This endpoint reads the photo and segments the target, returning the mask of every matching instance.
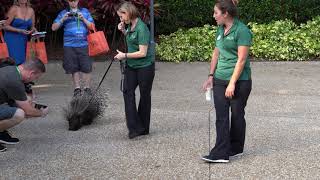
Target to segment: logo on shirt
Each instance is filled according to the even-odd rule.
[[[217,40],[220,40],[221,39],[221,35],[220,34],[217,38]]]
[[[226,37],[226,40],[234,40],[234,37],[230,36]]]

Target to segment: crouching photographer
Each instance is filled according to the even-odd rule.
[[[35,98],[35,94],[33,93],[32,86],[36,83],[32,82],[24,82],[25,90],[25,91],[27,95],[28,100],[33,102]],[[16,66],[15,61],[13,58],[9,57],[2,59],[0,59],[0,68],[8,66]],[[13,102],[14,104],[14,101]]]
[[[45,117],[48,113],[48,107],[41,105],[37,105],[28,100],[24,83],[28,83],[37,79],[46,71],[43,63],[38,59],[32,59],[34,60],[29,60],[22,64],[18,66],[7,66],[0,68],[0,133],[0,152],[5,151],[6,147],[1,144],[16,144],[19,142],[19,138],[14,138],[8,133],[7,129],[11,128],[22,122],[26,117]]]

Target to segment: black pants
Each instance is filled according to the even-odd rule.
[[[151,93],[153,81],[155,73],[155,69],[154,64],[143,68],[135,69],[128,67],[126,68],[125,73],[124,86],[123,91],[125,106],[126,121],[129,132],[129,134],[140,133],[149,133],[150,122],[151,104]],[[138,85],[139,86],[140,94],[140,98],[138,110],[136,106],[135,91]]]
[[[214,94],[214,101],[216,112],[216,143],[214,148],[210,151],[210,156],[217,158],[229,158],[229,153],[233,152],[238,153],[243,152],[245,138],[246,124],[244,116],[245,116],[245,109],[247,102],[249,96],[251,91],[252,85],[252,80],[241,80],[237,81],[235,89],[234,97],[231,99],[225,97],[226,88],[227,88],[229,81],[215,79],[213,88]],[[230,106],[231,108],[231,127],[230,124]]]

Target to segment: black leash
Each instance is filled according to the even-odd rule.
[[[109,65],[102,78],[99,83],[99,84],[95,90],[94,94],[92,95],[92,99],[96,94],[97,92],[105,78],[111,67],[111,66],[115,59],[113,57]]]
[[[120,60],[120,64],[121,76],[120,91],[123,92],[124,90],[124,81],[125,77],[126,61],[128,59],[123,59],[125,60]],[[127,48],[126,35],[122,35],[120,39],[121,41],[123,37],[124,38],[123,41],[124,41],[125,51],[127,51]]]
[[[106,77],[106,76],[109,71],[111,67],[111,66],[115,60],[114,57],[113,57],[108,67],[99,83],[93,94],[92,94],[88,103],[80,112],[79,110],[79,114],[83,113],[89,106],[92,101],[96,95],[99,89],[102,84],[102,83]],[[113,47],[115,40],[115,34],[113,37],[112,43],[112,47]],[[123,83],[121,80],[121,87],[123,86],[122,83]],[[122,69],[121,67],[121,72],[123,75]],[[117,46],[118,47],[119,45],[119,40]]]
[[[120,63],[121,77],[120,87],[120,91],[123,92],[124,90],[124,82],[125,74],[126,64],[125,60],[121,60]]]
[[[78,114],[82,114],[89,106],[96,95],[101,85],[110,69],[112,64],[113,63],[115,59],[113,57],[108,67],[99,83],[99,84],[92,95],[91,94],[90,100],[89,100],[87,105],[80,111],[78,111]]]

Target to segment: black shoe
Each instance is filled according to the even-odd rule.
[[[92,96],[92,92],[90,88],[85,88],[84,91],[85,94],[91,96]]]
[[[12,136],[7,132],[9,131],[2,131],[4,132],[0,132],[0,143],[7,144],[11,145],[19,143],[19,139],[17,138],[10,137]]]
[[[132,139],[141,135],[140,133],[129,133],[128,137],[130,138],[128,139]]]
[[[243,155],[243,152],[229,152],[229,157],[238,157]]]
[[[81,96],[81,89],[79,88],[75,88],[74,91],[74,96],[73,94],[74,98],[76,96]]]
[[[144,131],[140,133],[129,133],[128,137],[130,138],[128,139],[132,139],[139,136],[144,135],[148,135],[149,133],[149,131]]]
[[[229,159],[227,158],[215,158],[208,155],[209,156],[203,156],[201,159],[209,163],[228,163],[229,161]]]
[[[7,149],[4,145],[0,144],[0,152],[3,152],[7,150]]]

